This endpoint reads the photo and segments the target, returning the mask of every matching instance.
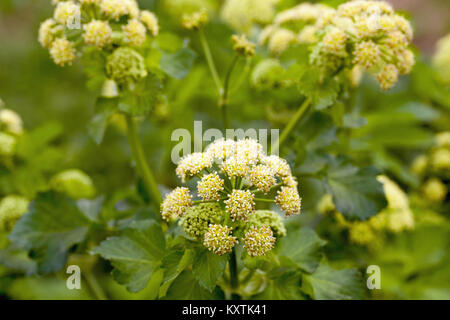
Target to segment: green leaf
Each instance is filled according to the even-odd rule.
[[[300,80],[298,84],[298,88],[301,93],[307,97],[311,99],[313,104],[317,110],[321,110],[331,105],[336,101],[340,87],[338,82],[334,78],[328,77],[321,81],[320,76],[320,71],[315,68],[310,68],[301,75]]]
[[[144,289],[151,278],[153,273],[159,269],[161,261],[165,254],[165,240],[163,232],[160,225],[153,220],[134,222],[126,229],[122,232],[121,236],[109,238],[101,243],[98,247],[94,248],[93,253],[99,254],[104,258],[110,261],[114,268],[113,273],[114,278],[121,284],[126,285],[127,289],[132,292],[136,292]]]
[[[163,298],[166,294],[170,286],[173,282],[186,268],[189,265],[194,261],[195,255],[195,251],[191,249],[183,250],[183,248],[177,247],[174,248],[164,257],[161,268],[165,269],[163,282],[160,289],[159,296]]]
[[[44,193],[38,194],[35,200],[31,203],[29,211],[19,220],[11,233],[9,237],[12,242],[28,250],[32,250],[38,263],[39,272],[54,272],[60,270],[65,264],[68,250],[75,244],[82,242],[85,238],[90,222],[88,218],[80,211],[75,202],[66,196],[52,191]]]
[[[189,72],[192,66],[197,55],[194,51],[186,47],[185,47],[180,50],[174,53],[168,53],[163,50],[160,62],[160,68],[166,73],[172,77],[179,80],[183,79]]]
[[[332,194],[334,204],[339,212],[350,219],[355,219],[364,220],[374,215],[383,209],[387,204],[382,185],[376,178],[378,172],[374,167],[358,168],[342,157],[338,158],[331,158],[331,162],[325,180],[327,191]]]
[[[228,255],[224,255],[220,256],[215,254],[211,252],[205,248],[201,248],[197,250],[192,270],[194,276],[199,282],[202,286],[211,291],[215,288],[217,280],[223,275],[225,268],[227,263]]]
[[[107,125],[110,118],[117,110],[118,103],[118,99],[114,98],[100,98],[96,100],[95,110],[95,114],[88,125],[88,132],[92,139],[98,144],[102,142]]]
[[[303,281],[302,286],[302,290],[313,298],[319,300],[339,300],[360,299],[364,299],[364,287],[365,283],[360,274],[356,269],[350,269],[336,270],[325,264],[321,264],[316,270],[315,272],[310,275],[304,274],[302,278]]]
[[[281,239],[279,247],[279,256],[289,264],[308,272],[313,272],[319,264],[321,256],[319,250],[321,247],[325,245],[326,241],[322,240],[312,229],[306,228],[301,228],[299,231],[289,230],[287,236]]]
[[[270,279],[264,291],[256,296],[252,297],[253,299],[262,300],[303,300],[304,298],[301,293],[300,288],[300,283],[301,275],[297,272],[286,272],[273,279]]]
[[[17,153],[22,157],[28,159],[42,152],[52,140],[56,139],[61,133],[63,128],[61,124],[55,122],[51,122],[43,125],[31,131],[25,133],[19,140],[17,147]]]
[[[212,293],[199,284],[191,272],[187,271],[183,271],[175,280],[172,284],[167,293],[165,299],[170,300],[204,300],[223,299],[223,293],[217,286]]]
[[[36,262],[29,257],[27,252],[10,246],[11,247],[1,250],[0,251],[0,264],[9,268],[15,271],[23,272],[27,275],[35,274],[37,270],[37,266]]]
[[[152,109],[156,101],[158,95],[161,89],[161,81],[157,76],[153,74],[149,74],[145,79],[141,81],[136,84],[134,89],[130,90],[124,91],[119,99],[119,110],[123,112],[127,113],[133,116],[144,116],[148,114]]]

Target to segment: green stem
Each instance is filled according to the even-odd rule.
[[[293,118],[291,119],[283,131],[279,138],[275,143],[273,148],[271,149],[279,150],[280,147],[290,134],[293,129],[298,122],[302,117],[308,108],[311,103],[311,99],[307,98],[303,103],[297,111]]]
[[[272,199],[256,198],[254,198],[254,201],[261,202],[273,203],[275,201]]]
[[[229,267],[230,277],[230,285],[232,289],[232,300],[238,300],[239,296],[233,292],[239,287],[238,271],[237,268],[237,262],[236,255],[234,247],[230,255]]]
[[[103,289],[100,284],[97,280],[95,276],[90,272],[85,272],[87,273],[83,273],[87,286],[95,298],[95,299],[100,300],[107,300],[106,294],[105,294]]]
[[[229,85],[231,77],[232,72],[237,63],[239,56],[235,55],[227,72],[225,79],[223,93],[221,97],[219,105],[222,110],[223,119],[224,123],[224,129],[231,128],[231,124],[228,116],[227,109],[229,90]]]
[[[219,94],[219,96],[222,96],[223,92],[223,90],[221,82],[216,68],[214,62],[209,46],[203,31],[204,30],[200,29],[199,32],[200,39],[203,49],[207,62],[209,68]]]
[[[126,115],[127,126],[128,128],[127,133],[130,145],[135,159],[139,174],[140,174],[148,191],[153,199],[156,202],[156,206],[159,210],[159,206],[162,201],[161,195],[158,188],[154,175],[148,165],[142,145],[139,136],[137,127],[136,122],[130,115]]]

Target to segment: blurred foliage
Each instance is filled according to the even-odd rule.
[[[97,100],[100,78],[86,84],[86,76],[97,71],[79,62],[65,69],[54,65],[36,40],[39,23],[51,14],[52,7],[48,0],[3,0],[0,5],[0,95],[8,108],[14,109],[24,120],[25,132],[18,140],[15,166],[0,166],[0,195],[19,194],[33,201],[28,213],[19,221],[8,237],[0,231],[0,295],[12,299],[95,299],[100,295],[84,284],[93,280],[84,278],[82,290],[66,290],[64,266],[76,263],[93,274],[110,299],[222,299],[227,288],[220,278],[227,275],[226,261],[185,239],[179,240],[180,227],[163,225],[150,205],[137,175],[125,134],[126,124],[123,117],[111,111],[118,105],[121,110],[145,116],[140,129],[143,144],[161,189],[168,190],[176,186],[175,166],[170,159],[172,147],[177,143],[170,138],[174,129],[185,128],[193,134],[193,120],[202,120],[203,130],[222,127],[216,92],[198,38],[181,28],[181,13],[207,6],[211,21],[204,30],[220,75],[225,75],[234,55],[230,36],[236,32],[219,17],[220,9],[217,1],[140,1],[141,7],[154,11],[159,17],[161,32],[153,44],[157,49],[146,57],[147,69],[166,75],[161,82],[165,92],[155,101],[141,103],[151,107],[150,117],[140,110],[129,110],[140,96],[128,96],[120,103]],[[426,196],[426,182],[435,177],[448,189],[450,176],[448,168],[438,169],[414,170],[414,161],[423,155],[430,161],[439,145],[436,134],[450,131],[450,91],[448,85],[442,84],[428,57],[416,52],[417,62],[410,75],[402,78],[391,91],[381,92],[374,80],[365,76],[358,88],[342,88],[334,82],[317,85],[316,72],[307,66],[305,48],[295,45],[280,56],[279,65],[271,65],[261,79],[261,64],[269,61],[269,52],[258,45],[255,58],[239,60],[231,77],[231,97],[228,107],[234,128],[283,128],[303,101],[293,81],[304,79],[300,93],[312,99],[317,107],[308,111],[282,149],[298,179],[303,202],[302,213],[288,224],[288,235],[278,245],[274,254],[253,261],[240,254],[238,260],[243,266],[240,277],[251,276],[239,293],[243,297],[259,299],[358,299],[366,297],[377,299],[450,299],[450,207],[448,191],[438,200]],[[366,219],[385,209],[387,202],[376,176],[381,173],[389,176],[406,192],[415,222],[414,229],[397,233],[385,231],[383,247],[375,249],[350,242],[349,231],[337,222],[335,215],[317,208],[324,196],[330,195],[334,206],[349,221]],[[96,189],[96,197],[76,201],[52,189],[51,180],[57,173],[77,167],[91,177]],[[365,290],[366,269],[369,264],[381,267],[381,290]],[[288,8],[300,1],[280,0],[276,10]],[[140,88],[143,97],[156,86],[154,81]],[[259,25],[249,32],[249,38],[255,41]],[[335,6],[344,1],[325,1]],[[349,93],[336,99],[340,90]]]

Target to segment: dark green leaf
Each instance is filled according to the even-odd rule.
[[[64,195],[51,191],[38,195],[31,205],[28,213],[23,216],[18,222],[9,237],[12,242],[28,250],[33,250],[36,256],[40,272],[54,272],[60,270],[65,263],[67,256],[67,251],[75,244],[83,241],[86,235],[90,221],[79,209],[74,201]]]
[[[118,282],[125,285],[129,291],[136,292],[145,288],[153,273],[159,269],[161,261],[165,254],[165,239],[160,225],[152,220],[133,222],[128,229],[124,230],[121,236],[109,238],[101,243],[98,247],[94,248],[93,253],[99,254],[104,258],[111,261],[114,268],[113,275]],[[162,278],[158,275],[157,279],[161,282]]]
[[[149,74],[145,79],[141,81],[136,84],[134,89],[130,90],[124,91],[119,99],[119,110],[123,112],[127,113],[133,116],[144,116],[148,114],[153,108],[160,90],[161,88],[161,82],[159,78],[153,74]]]
[[[167,293],[165,299],[172,300],[202,300],[223,299],[223,294],[217,286],[213,292],[208,291],[197,282],[192,273],[193,272],[185,271],[179,275],[172,284]]]
[[[300,274],[296,272],[286,272],[280,276],[269,280],[265,290],[261,293],[253,297],[254,299],[263,300],[303,300],[304,298],[301,293],[300,288]]]
[[[189,72],[197,55],[194,51],[186,47],[174,53],[168,53],[163,51],[160,62],[160,68],[166,73],[172,77],[180,80],[184,78]]]
[[[325,264],[321,264],[316,270],[315,272],[310,275],[304,274],[302,278],[303,282],[302,286],[302,290],[313,298],[319,300],[339,300],[360,299],[364,299],[364,287],[365,283],[360,274],[356,269],[350,269],[336,270]]]
[[[320,254],[319,249],[327,243],[318,237],[318,236],[312,229],[306,228],[302,228],[299,230],[289,230],[286,237],[282,238],[280,243],[279,256],[289,264],[308,272],[313,272],[320,262]]]
[[[378,171],[373,167],[359,168],[340,156],[339,158],[331,158],[331,162],[325,180],[327,191],[333,195],[333,201],[336,206],[337,210],[350,219],[355,219],[364,220],[376,214],[387,205],[382,185],[377,179]]]
[[[195,278],[199,281],[200,285],[211,291],[215,288],[217,280],[222,276],[225,269],[227,263],[228,255],[224,255],[220,256],[215,254],[211,252],[205,248],[201,248],[197,250],[196,255],[192,269],[193,274]]]

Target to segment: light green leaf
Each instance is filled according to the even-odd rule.
[[[302,286],[302,290],[313,298],[319,300],[339,300],[360,299],[364,299],[364,287],[365,283],[360,274],[356,269],[350,269],[336,270],[325,264],[321,264],[316,270],[315,272],[310,275],[304,274],[302,278],[303,282]]]
[[[121,236],[109,238],[101,243],[98,247],[94,248],[93,253],[99,254],[104,258],[110,261],[114,268],[113,273],[115,279],[120,283],[126,285],[127,289],[132,292],[136,292],[145,288],[153,273],[159,269],[161,261],[165,254],[165,239],[160,225],[153,220],[141,221],[131,224],[130,227],[124,230]],[[162,278],[158,275],[157,279],[161,282]]]
[[[337,98],[340,87],[338,82],[333,78],[329,77],[320,82],[320,71],[314,68],[308,68],[302,75],[298,84],[298,88],[301,93],[307,97],[311,99],[313,104],[317,110],[321,110],[329,106],[335,102]]]
[[[185,47],[174,53],[168,53],[163,51],[160,62],[160,68],[166,73],[172,77],[179,80],[183,79],[189,72],[197,55],[194,51],[186,47]]]
[[[121,97],[119,99],[119,110],[123,112],[127,113],[133,116],[144,116],[148,114],[152,109],[154,105],[161,88],[161,82],[159,78],[153,74],[149,74],[145,79],[136,84],[135,88],[132,90],[128,90],[122,93]]]
[[[330,164],[325,181],[328,192],[332,194],[334,203],[338,211],[350,219],[355,219],[364,220],[374,215],[383,209],[387,204],[382,185],[376,178],[378,171],[373,167],[360,168],[355,166],[340,156],[339,158],[332,158]]]
[[[118,99],[114,98],[99,98],[96,103],[95,110],[95,114],[88,125],[88,133],[97,144],[100,144],[103,138],[108,122],[110,118],[117,110],[118,103]]]
[[[316,233],[312,229],[306,228],[302,228],[299,230],[290,230],[287,234],[287,236],[281,239],[279,247],[279,256],[289,264],[308,272],[313,272],[320,262],[320,254],[319,249],[325,245],[326,241],[320,239]]]
[[[39,194],[31,204],[29,211],[19,220],[11,233],[9,237],[13,243],[28,250],[33,250],[40,272],[54,272],[59,270],[64,266],[67,256],[67,252],[74,244],[79,243],[84,240],[90,223],[89,219],[81,212],[74,201],[64,195],[52,191]]]
[[[225,269],[227,263],[228,255],[224,255],[220,256],[215,254],[211,252],[205,248],[201,248],[197,250],[195,259],[192,267],[192,271],[194,276],[199,282],[202,286],[211,291],[215,288],[217,280],[222,276]]]

